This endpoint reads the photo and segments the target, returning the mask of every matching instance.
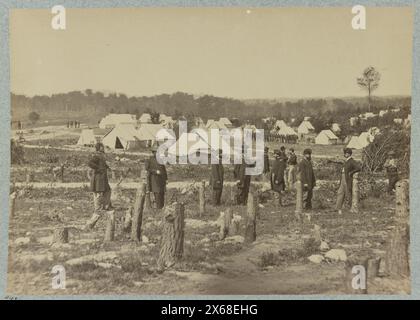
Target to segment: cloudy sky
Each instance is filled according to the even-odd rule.
[[[379,95],[411,94],[412,39],[413,17],[411,8],[367,8],[367,29],[355,31],[351,26],[351,8],[188,8],[139,8],[135,9],[66,9],[67,30],[52,30],[51,25],[52,14],[49,9],[19,9],[10,12],[11,91],[15,93],[31,95],[55,93],[89,89],[124,93],[128,95],[150,95],[180,91],[196,94],[206,93],[237,98],[259,98],[349,96],[359,96],[365,94],[357,86],[355,80],[366,66],[374,65],[382,75],[380,88],[375,93]]]

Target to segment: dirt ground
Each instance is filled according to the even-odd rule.
[[[395,197],[381,192],[363,192],[360,213],[350,213],[347,209],[341,217],[333,210],[338,183],[335,163],[315,158],[315,174],[321,177],[314,193],[313,210],[305,212],[301,223],[295,219],[295,194],[289,191],[285,196],[286,206],[280,207],[268,188],[268,183],[260,178],[253,182],[260,192],[257,219],[257,241],[246,245],[243,238],[247,207],[231,205],[230,200],[233,184],[230,168],[226,168],[226,183],[221,207],[212,207],[210,190],[206,189],[206,213],[200,218],[198,214],[198,191],[194,183],[208,178],[208,168],[174,166],[168,169],[170,183],[166,197],[167,203],[176,200],[185,203],[186,223],[183,259],[174,267],[163,272],[157,268],[161,237],[163,212],[148,208],[143,215],[143,238],[141,243],[131,243],[129,234],[123,231],[122,222],[126,211],[134,202],[139,173],[133,170],[126,174],[128,169],[141,161],[140,157],[125,155],[127,161],[118,161],[116,165],[125,175],[126,183],[113,190],[113,204],[116,208],[116,237],[114,242],[104,242],[105,219],[101,219],[93,231],[89,232],[80,229],[93,212],[92,196],[88,191],[82,165],[90,153],[78,153],[76,157],[69,150],[38,152],[32,148],[26,154],[32,161],[12,167],[12,186],[18,195],[15,204],[15,214],[9,221],[8,294],[13,295],[123,294],[134,295],[268,294],[347,294],[346,262],[325,258],[318,264],[307,259],[313,255],[324,255],[329,249],[343,249],[348,260],[361,257],[384,258],[388,236],[394,225]],[[410,293],[409,279],[392,279],[386,276],[382,259],[379,276],[368,284],[368,294],[383,293],[387,294]],[[241,216],[241,229],[238,234],[219,241],[218,217],[228,207],[232,208],[234,215]],[[61,159],[70,159],[66,181],[54,183],[53,175],[44,168],[58,164]],[[52,268],[56,265],[64,265],[66,272],[66,290],[51,289]],[[59,226],[70,226],[69,244],[51,244],[53,230]],[[323,242],[327,249],[314,245],[314,231],[317,225],[320,229]],[[28,170],[36,171],[34,183],[26,183],[24,178]],[[53,153],[60,159],[52,163],[46,161]],[[383,179],[378,179],[378,185],[383,190]],[[115,155],[108,155],[110,162],[115,161]],[[118,176],[112,179],[113,185],[119,180]]]

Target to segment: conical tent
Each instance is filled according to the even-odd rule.
[[[102,143],[107,147],[114,149],[121,149],[128,150],[133,148],[139,145],[140,140],[138,135],[138,131],[135,129],[133,125],[118,125],[111,131],[102,139]]]

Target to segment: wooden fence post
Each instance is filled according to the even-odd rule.
[[[143,213],[145,198],[146,188],[145,183],[141,183],[139,188],[137,189],[135,202],[133,210],[132,224],[131,233],[131,240],[134,241],[140,242],[141,240],[141,232]]]
[[[408,277],[410,273],[409,260],[409,204],[409,183],[407,179],[397,181],[396,188],[396,198],[395,221],[396,224],[389,237],[388,246],[386,254],[386,270],[389,275]]]
[[[9,199],[9,215],[12,219],[14,217],[15,213],[15,201],[17,196],[16,192],[14,192],[10,194]]]
[[[105,233],[105,241],[112,241],[114,240],[115,224],[115,216],[114,211],[109,211],[105,214],[107,214],[107,221]]]
[[[253,193],[249,191],[248,195],[247,206],[247,214],[246,225],[244,241],[248,243],[254,242],[256,239],[256,216],[255,197]]]
[[[52,243],[68,243],[68,227],[58,227],[54,229]]]
[[[360,201],[359,192],[359,175],[358,173],[354,173],[353,175],[352,190],[352,200],[351,207],[350,211],[353,213],[359,213],[359,199]]]
[[[296,217],[300,222],[301,218],[301,215],[303,211],[303,188],[302,183],[299,178],[298,178],[295,184],[296,188],[296,206],[295,213]]]
[[[165,207],[165,212],[162,235],[161,248],[158,263],[158,268],[162,270],[166,267],[171,267],[182,258],[183,254],[185,221],[184,220],[184,212],[185,208],[184,203],[179,203],[175,202],[173,205]]]
[[[205,180],[203,180],[199,186],[199,216],[202,217],[205,212]]]
[[[226,235],[228,235],[231,226],[232,218],[232,212],[230,208],[227,208],[221,218],[221,223],[220,228],[219,239],[221,240],[225,239]]]
[[[60,167],[60,179],[61,183],[64,183],[64,171],[65,167],[63,163]]]

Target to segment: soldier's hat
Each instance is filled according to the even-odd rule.
[[[303,155],[307,154],[311,155],[312,154],[312,150],[309,148],[305,149],[304,148]]]
[[[352,149],[350,148],[345,148],[344,147],[343,152],[345,155],[346,153],[352,155]]]

